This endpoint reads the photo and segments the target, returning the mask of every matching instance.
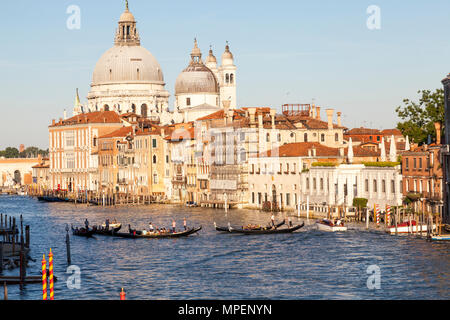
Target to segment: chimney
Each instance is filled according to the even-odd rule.
[[[320,120],[321,118],[320,112],[321,108],[322,107],[317,106],[316,109],[316,119]]]
[[[312,105],[312,118],[315,119],[316,117],[316,109],[315,105]]]
[[[232,125],[233,121],[234,110],[228,110],[228,119],[230,125],[231,123]]]
[[[62,124],[63,119],[61,118],[59,118],[59,123]]]
[[[275,120],[276,110],[272,109],[271,108],[270,113],[272,125],[272,129],[275,129]]]
[[[256,125],[256,120],[255,116],[256,112],[256,108],[249,108],[248,111],[249,109],[250,125],[251,127],[255,127]]]
[[[436,143],[437,145],[441,145],[441,123],[439,122],[435,122],[434,124],[436,132]]]
[[[328,120],[328,130],[332,130],[333,128],[333,119],[334,109],[326,109],[327,116]]]
[[[63,115],[65,121],[67,118],[67,113],[66,109],[64,109],[64,112]]]
[[[52,126],[55,126],[55,122],[56,123],[54,118],[53,120],[52,118]]]
[[[337,122],[339,127],[340,127],[342,126],[341,119],[342,112],[337,112]]]
[[[263,114],[259,113],[261,114],[258,114],[258,126],[261,130],[263,127]]]

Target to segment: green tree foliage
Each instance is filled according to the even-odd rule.
[[[418,102],[415,102],[408,99],[403,99],[404,106],[400,106],[396,108],[396,112],[399,118],[404,121],[397,124],[397,128],[401,131],[404,136],[409,136],[412,141],[419,144],[426,143],[429,135],[433,138],[436,138],[434,123],[437,122],[445,123],[445,106],[444,89],[437,89],[433,92],[429,90],[417,91],[421,96]]]
[[[23,152],[18,152],[20,151],[16,148],[12,147],[9,147],[4,150],[0,152],[0,157],[9,158],[36,158],[40,155],[44,157],[47,157],[49,153],[49,150],[43,150],[36,147],[30,147],[26,148]]]
[[[363,208],[367,207],[368,199],[364,198],[354,198],[353,201],[353,206],[359,208]]]

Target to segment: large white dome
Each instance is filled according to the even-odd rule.
[[[164,79],[160,64],[148,50],[140,46],[118,46],[116,45],[107,51],[100,59],[97,63],[93,75],[93,81],[92,85],[96,85],[110,83],[131,83],[138,82],[147,83],[164,84]]]

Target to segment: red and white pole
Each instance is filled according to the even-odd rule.
[[[379,205],[376,204],[375,206],[376,210],[376,222],[378,228],[380,224],[380,214]]]
[[[391,207],[388,205],[386,205],[386,222],[389,227],[390,225],[390,221]]]
[[[120,295],[120,300],[126,300],[126,294],[123,288],[122,289]]]

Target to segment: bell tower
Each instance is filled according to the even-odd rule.
[[[225,51],[222,56],[222,64],[219,69],[220,81],[219,79],[220,87],[220,105],[223,105],[223,101],[230,101],[230,108],[233,109],[237,108],[236,87],[236,74],[237,68],[234,64],[234,59],[233,55],[230,50],[228,42],[226,43]]]
[[[118,28],[116,32],[115,41],[115,46],[140,46],[140,39],[139,34],[136,27],[136,21],[133,15],[129,10],[128,0],[126,0],[126,8],[123,14],[121,15]]]

